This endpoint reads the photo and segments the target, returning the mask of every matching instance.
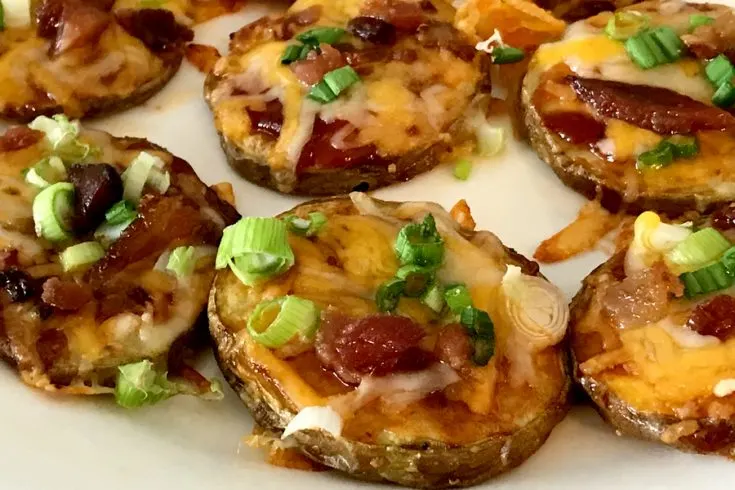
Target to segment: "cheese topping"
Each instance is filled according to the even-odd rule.
[[[726,397],[734,393],[735,393],[735,379],[730,378],[721,380],[717,383],[713,389],[713,394],[719,398]]]

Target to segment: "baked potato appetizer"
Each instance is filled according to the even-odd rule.
[[[468,207],[453,210],[463,227],[437,204],[420,202],[395,203],[375,200],[360,192],[344,197],[313,201],[299,206],[280,218],[247,218],[226,230],[218,254],[218,272],[209,299],[210,328],[220,368],[251,412],[257,424],[317,462],[359,479],[388,482],[419,488],[461,487],[477,484],[520,464],[539,448],[568,410],[569,381],[563,341],[568,319],[567,303],[557,288],[538,275],[538,266],[506,247],[490,232],[474,231]]]
[[[116,389],[122,405],[132,404],[119,390],[131,388],[130,383],[136,383],[143,397],[148,382],[148,403],[174,391],[159,371],[166,369],[209,387],[201,378],[181,364],[185,343],[205,306],[214,273],[214,256],[223,228],[238,218],[237,212],[200,181],[188,163],[142,138],[117,138],[103,132],[85,129],[63,116],[39,117],[28,126],[12,127],[0,137],[0,177],[2,192],[0,227],[0,355],[15,366],[25,384],[51,392],[66,394],[104,394]],[[125,386],[119,386],[120,376],[132,375]]]
[[[473,104],[477,96],[489,89],[487,65],[491,62],[487,54],[476,50],[466,37],[452,26],[454,10],[442,0],[351,0],[337,3],[311,0],[298,0],[282,18],[263,18],[231,35],[230,53],[219,60],[206,81],[205,94],[229,164],[249,181],[286,193],[309,195],[335,195],[358,189],[363,191],[409,179],[436,166],[451,147],[474,143],[474,129],[485,121],[479,104]]]
[[[602,12],[618,10],[640,2],[642,0],[535,0],[535,3],[541,7],[552,12],[556,17],[568,21],[575,21],[587,18]]]
[[[140,104],[161,89],[177,71],[183,59],[185,43],[193,39],[193,31],[179,22],[170,10],[140,7],[141,3],[136,1],[133,8],[115,8],[115,0],[2,0],[5,12],[4,21],[0,21],[0,117],[26,122],[40,115],[63,113],[73,118],[89,117],[122,110]]]
[[[634,236],[631,244],[589,275],[571,305],[571,342],[577,380],[588,394],[605,420],[620,433],[666,444],[686,451],[735,457],[735,364],[732,353],[735,348],[735,300],[733,292],[735,206],[729,205],[708,216],[681,224],[664,223],[654,212],[645,212],[636,219]]]
[[[735,117],[731,110],[735,95],[728,75],[733,59],[732,42],[735,13],[727,6],[666,1],[642,3],[616,13],[604,13],[571,25],[562,41],[541,46],[531,61],[524,83],[522,99],[526,129],[532,146],[564,183],[591,198],[601,196],[603,205],[614,212],[622,208],[633,214],[648,209],[675,215],[691,210],[706,212],[734,198],[735,163],[731,149],[735,139]]]

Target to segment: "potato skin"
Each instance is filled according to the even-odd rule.
[[[538,450],[548,437],[552,429],[563,419],[570,407],[571,380],[567,376],[563,388],[542,413],[522,428],[513,433],[498,434],[471,445],[455,446],[436,442],[417,445],[374,445],[337,438],[321,430],[303,431],[293,436],[301,452],[317,462],[346,473],[355,478],[377,482],[389,482],[416,488],[455,488],[475,485],[518,466]],[[296,413],[289,399],[265,370],[251,363],[241,354],[237,354],[234,337],[224,324],[219,314],[216,301],[218,278],[210,293],[208,309],[211,334],[216,344],[215,357],[226,379],[248,408],[257,424],[276,434],[280,434]],[[528,274],[538,274],[538,265],[511,249],[505,249],[510,261],[516,263]],[[302,205],[316,209],[320,206],[343,203],[349,199],[343,197],[313,201]],[[568,359],[563,355],[564,374],[568,374]]]
[[[689,419],[654,413],[646,413],[635,410],[613,392],[602,382],[591,376],[586,376],[581,373],[573,347],[571,353],[574,379],[585,391],[597,411],[606,422],[613,427],[618,435],[628,435],[641,439],[665,444],[686,452],[705,454],[718,454],[735,460],[735,420],[717,420],[709,418]],[[569,330],[573,339],[575,332],[575,327],[590,306],[595,290],[595,285],[622,263],[624,252],[620,252],[594,270],[584,279],[582,288],[574,297],[570,306],[571,313]],[[669,433],[674,433],[677,424],[684,422],[695,421],[699,428],[692,434],[673,440],[662,440]]]

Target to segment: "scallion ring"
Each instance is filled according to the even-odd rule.
[[[472,299],[468,288],[463,284],[454,284],[456,285],[447,286],[444,292],[444,298],[447,305],[453,313],[458,314],[462,312],[465,308],[472,306]]]
[[[649,23],[649,17],[639,12],[631,11],[621,11],[615,13],[608,22],[605,28],[605,32],[611,39],[623,41],[631,37],[647,27]]]
[[[103,258],[105,254],[104,248],[97,241],[87,241],[71,246],[65,249],[60,255],[60,261],[65,272],[74,272],[87,267]]]
[[[723,253],[729,249],[732,245],[728,239],[723,236],[720,232],[710,227],[698,230],[687,237],[666,254],[665,258],[669,264],[673,264],[681,272],[695,270],[718,259]]]
[[[507,64],[519,62],[525,57],[525,52],[521,49],[510,46],[495,46],[492,51],[491,58],[493,64]]]
[[[71,227],[69,221],[73,210],[74,196],[74,185],[67,182],[60,182],[49,186],[42,190],[35,198],[32,205],[32,212],[37,236],[42,237],[51,242],[61,242],[72,238],[70,231]]]
[[[255,341],[269,348],[280,348],[297,335],[306,340],[311,339],[317,331],[319,322],[319,308],[311,301],[294,296],[286,296],[272,300],[267,300],[258,304],[248,318],[247,327],[248,332]]]
[[[424,293],[421,298],[422,303],[424,304],[436,313],[440,313],[444,308],[445,303],[444,296],[444,290],[438,283],[434,282],[429,287]]]
[[[400,298],[404,293],[406,283],[404,279],[393,278],[381,284],[376,293],[376,304],[379,311],[384,312],[392,312],[398,305]]]
[[[469,334],[471,343],[473,347],[473,362],[477,365],[483,366],[487,364],[494,354],[495,342],[494,325],[487,312],[470,306],[463,309],[460,315],[460,322]]]
[[[435,270],[427,267],[410,264],[403,266],[397,270],[396,277],[405,281],[404,290],[403,294],[408,297],[420,297],[425,292],[432,281],[434,276]]]
[[[179,278],[187,277],[193,273],[196,265],[196,249],[192,246],[182,246],[174,249],[171,253],[169,257],[166,269],[174,273]]]
[[[288,215],[282,218],[287,225],[290,232],[308,237],[316,235],[327,222],[327,218],[325,214],[321,212],[310,212],[307,218],[300,218],[295,215]]]
[[[444,242],[437,230],[434,218],[431,214],[427,214],[422,223],[412,223],[405,226],[399,231],[394,247],[397,257],[402,265],[407,265],[409,264],[437,268],[442,264],[444,255]]]
[[[127,201],[123,200],[118,202],[106,211],[105,216],[105,221],[110,225],[115,225],[127,222],[137,217],[137,212],[132,204]]]
[[[685,290],[685,295],[690,298],[728,288],[732,286],[734,281],[733,275],[725,266],[722,262],[719,261],[694,271],[684,273],[679,276],[684,284]]]

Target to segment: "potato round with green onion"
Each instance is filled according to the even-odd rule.
[[[476,231],[466,204],[449,213],[436,204],[421,202],[382,202],[358,192],[348,197],[308,202],[277,218],[246,218],[226,230],[217,257],[218,272],[209,299],[210,328],[220,368],[251,412],[257,424],[274,437],[280,437],[313,460],[357,478],[423,488],[461,487],[479,483],[521,464],[540,447],[568,409],[569,381],[563,344],[568,318],[567,302],[557,288],[538,275],[538,266],[506,247],[490,232]]]
[[[163,370],[192,379],[193,373],[182,364],[183,349],[205,305],[213,276],[216,247],[225,226],[237,220],[237,212],[204,185],[187,163],[146,140],[137,138],[117,138],[103,132],[88,130],[62,116],[36,118],[29,126],[12,127],[0,136],[0,187],[3,193],[0,221],[0,305],[3,320],[0,329],[0,354],[15,366],[24,382],[33,387],[66,394],[118,393],[119,402],[126,406],[152,402],[178,392],[195,392],[193,385],[166,379]]]
[[[489,93],[489,57],[452,26],[454,10],[446,0],[347,0],[336,3],[322,0],[299,0],[280,18],[262,18],[232,34],[229,54],[220,59],[207,79],[204,92],[229,163],[247,180],[286,193],[326,197],[356,190],[364,191],[411,179],[447,159],[450,150],[471,152],[486,122],[480,95]]]
[[[588,276],[572,303],[570,330],[576,378],[587,392],[601,414],[618,432],[666,444],[686,451],[735,457],[735,288],[735,206],[727,205],[710,216],[679,224],[664,223],[655,213],[645,212],[637,218],[631,243]]]
[[[634,214],[649,209],[673,215],[692,210],[706,212],[735,198],[735,166],[731,151],[735,144],[735,91],[730,80],[735,73],[732,40],[735,35],[735,11],[728,6],[711,4],[689,4],[675,1],[641,3],[614,13],[606,12],[570,25],[563,40],[541,46],[535,53],[524,81],[522,101],[526,127],[532,146],[565,184],[591,198],[600,197],[604,206],[614,211],[622,209]]]

